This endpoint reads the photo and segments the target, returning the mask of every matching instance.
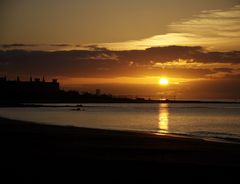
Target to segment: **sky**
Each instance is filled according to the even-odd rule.
[[[14,79],[19,74],[23,80],[28,79],[30,73],[37,77],[44,75],[47,79],[56,78],[60,80],[63,89],[74,89],[82,91],[93,91],[97,88],[101,88],[103,92],[118,95],[164,98],[209,98],[240,99],[240,0],[127,0],[118,1],[114,0],[41,0],[1,0],[0,5],[0,75],[7,74],[10,79]],[[169,80],[169,85],[159,85],[159,81],[163,76]]]

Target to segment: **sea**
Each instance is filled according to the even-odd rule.
[[[76,107],[77,104],[41,104],[43,107],[8,107],[0,108],[0,116],[8,118],[46,124],[54,125],[71,126],[115,130],[136,131],[145,132],[162,135],[185,136],[185,137],[205,139],[205,140],[221,142],[228,142],[240,144],[240,103],[156,103],[91,103],[89,104],[81,104],[83,107]]]

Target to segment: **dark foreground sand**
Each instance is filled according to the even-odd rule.
[[[90,183],[94,181],[98,183],[108,182],[113,183],[119,182],[126,183],[132,183],[140,181],[144,181],[147,183],[159,183],[175,181],[181,181],[194,183],[199,182],[206,183],[210,181],[214,183],[218,181],[225,181],[232,184],[236,178],[239,182],[240,164],[240,145],[232,144],[208,142],[203,140],[175,137],[129,132],[114,131],[80,128],[43,125],[0,118],[0,156],[1,180],[31,183],[56,183],[60,182],[69,183]]]

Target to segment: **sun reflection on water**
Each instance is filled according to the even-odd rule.
[[[168,133],[168,129],[169,117],[168,104],[166,103],[161,103],[159,106],[159,128],[158,132],[161,133]]]

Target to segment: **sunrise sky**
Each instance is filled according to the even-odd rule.
[[[58,77],[64,89],[76,89],[82,91],[93,91],[98,87],[104,92],[116,95],[138,96],[156,98],[177,96],[177,98],[240,99],[240,0],[134,0],[67,0],[1,0],[0,5],[0,75],[7,74],[10,79],[14,79],[18,75],[25,80],[29,77],[30,73],[35,77],[45,76],[48,80]],[[167,79],[169,84],[161,84],[161,78]]]

